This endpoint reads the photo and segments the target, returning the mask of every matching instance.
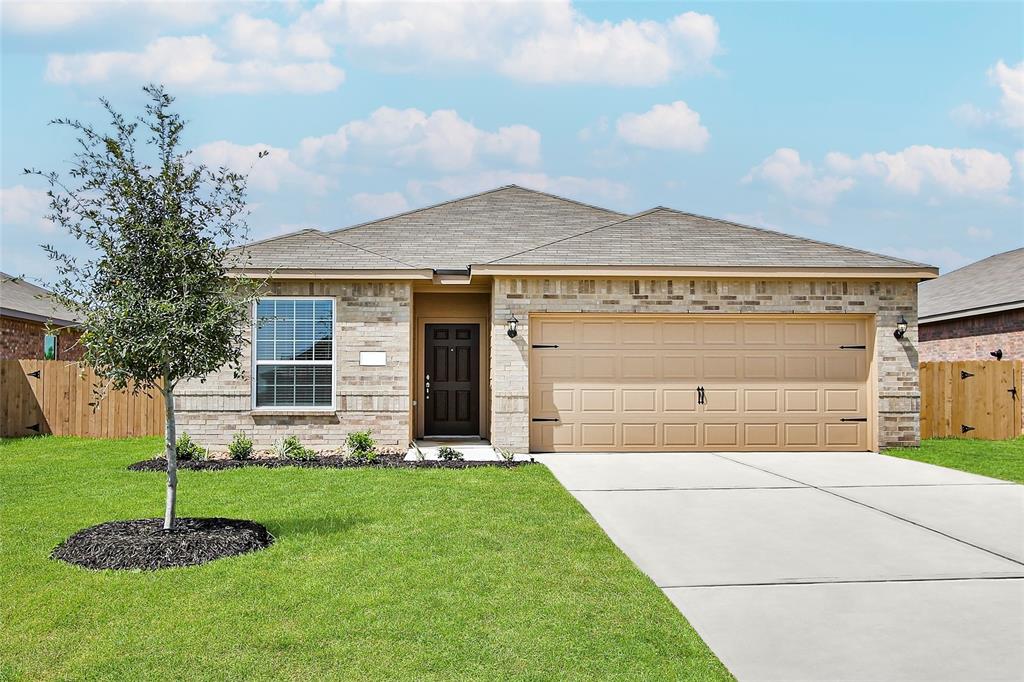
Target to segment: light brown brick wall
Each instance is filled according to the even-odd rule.
[[[920,360],[925,361],[992,360],[990,353],[997,349],[1003,350],[1003,359],[1024,359],[1024,309],[926,324],[921,326]]]
[[[496,278],[492,295],[492,330],[491,363],[492,401],[491,442],[525,452],[529,446],[528,384],[529,314],[551,312],[614,313],[852,313],[875,314],[879,446],[918,445],[920,399],[917,362],[917,280],[868,281],[667,279]],[[902,313],[910,324],[902,344],[891,334]],[[512,312],[519,320],[519,335],[513,340],[506,336],[505,321]]]
[[[0,317],[0,359],[43,359],[45,326],[42,322],[38,322],[8,317]],[[82,349],[78,344],[80,332],[65,329],[59,334],[57,359],[62,360],[75,361],[81,359]]]
[[[251,347],[246,343],[243,354],[244,379],[237,379],[226,369],[208,376],[205,382],[192,381],[178,385],[176,411],[179,432],[187,432],[204,446],[224,450],[235,432],[244,430],[254,441],[257,448],[268,448],[279,438],[292,433],[315,449],[332,449],[340,446],[348,432],[369,428],[381,446],[404,446],[408,443],[410,398],[409,383],[411,285],[406,282],[337,281],[274,282],[270,294],[288,296],[329,296],[335,298],[336,412],[275,414],[251,410]],[[380,351],[387,352],[387,365],[382,367],[359,366],[359,351]]]

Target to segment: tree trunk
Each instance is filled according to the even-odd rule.
[[[176,514],[177,466],[175,413],[174,404],[174,386],[164,378],[164,392],[166,414],[165,419],[165,455],[167,462],[167,478],[166,503],[164,521],[164,530],[171,530],[175,527]]]

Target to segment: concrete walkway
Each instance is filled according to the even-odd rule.
[[[739,680],[1024,680],[1024,487],[967,473],[871,453],[636,453],[538,455],[632,560],[660,586]]]

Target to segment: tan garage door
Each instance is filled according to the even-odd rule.
[[[631,316],[530,316],[530,366],[531,449],[535,451],[868,450],[869,432],[867,318],[855,316],[650,316],[638,314]]]

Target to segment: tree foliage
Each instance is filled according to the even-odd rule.
[[[87,246],[91,255],[79,259],[48,245],[43,246],[56,264],[61,279],[53,286],[55,297],[82,319],[83,360],[116,389],[172,388],[179,380],[204,376],[227,364],[239,375],[243,332],[257,284],[245,278],[227,277],[224,262],[229,249],[247,239],[246,176],[224,167],[211,168],[190,159],[190,151],[180,149],[186,122],[170,108],[174,100],[161,86],[149,85],[143,89],[150,99],[143,115],[131,121],[115,110],[107,99],[100,100],[109,118],[109,131],[65,117],[51,122],[76,132],[77,150],[67,175],[30,169],[24,172],[42,177],[50,184],[50,219]]]

